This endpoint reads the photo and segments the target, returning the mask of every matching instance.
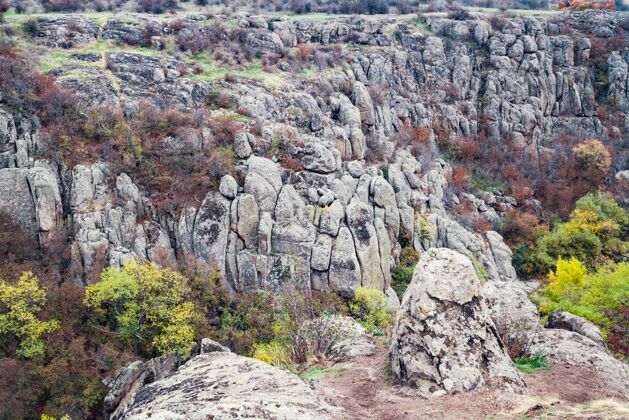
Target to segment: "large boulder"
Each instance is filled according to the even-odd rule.
[[[432,248],[422,255],[415,269],[412,280],[404,296],[394,324],[390,353],[391,369],[396,378],[403,383],[419,388],[420,393],[437,395],[463,392],[487,385],[504,387],[513,390],[519,390],[524,384],[517,370],[506,353],[480,293],[480,284],[470,260],[460,253],[445,248]]]
[[[501,235],[494,231],[489,231],[484,235],[486,235],[500,279],[506,281],[517,280],[517,274],[511,262],[512,260],[512,252],[509,247],[505,244]]]
[[[554,311],[549,315],[546,326],[547,328],[558,329],[562,329],[575,332],[588,338],[600,345],[601,347],[605,348],[605,342],[602,336],[601,331],[598,327],[588,320],[564,311]]]
[[[26,169],[9,168],[0,170],[0,214],[4,214],[9,216],[11,220],[18,222],[22,229],[34,235],[37,233],[38,224],[37,219],[36,208],[32,198],[28,181],[29,171]]]
[[[534,335],[528,351],[531,355],[542,355],[553,364],[560,364],[587,367],[599,373],[606,379],[609,390],[618,392],[620,397],[629,398],[629,370],[623,362],[615,358],[603,347],[585,336],[578,333],[561,329],[545,329]]]
[[[322,400],[303,382],[295,375],[257,360],[222,351],[216,351],[199,355],[189,360],[173,374],[144,386],[136,395],[130,407],[124,414],[125,419],[183,419],[234,418],[311,419],[330,419],[338,411]]]
[[[333,342],[326,355],[332,360],[337,362],[347,360],[356,357],[367,356],[371,356],[375,353],[377,348],[375,342],[365,329],[352,318],[345,316],[336,316],[334,317],[328,317],[325,321],[329,323],[329,328],[333,331],[338,339]]]
[[[496,326],[505,330],[514,336],[518,336],[522,333],[527,334],[533,334],[541,328],[540,320],[538,310],[530,300],[521,282],[488,281],[481,287],[481,293],[484,298],[493,321]]]
[[[373,222],[373,211],[366,202],[360,201],[356,195],[347,207],[347,223],[352,235],[356,252],[362,273],[362,286],[374,289],[381,290],[385,289],[385,281],[380,263],[380,255],[378,245],[378,240]]]
[[[357,257],[353,239],[350,230],[345,226],[341,226],[334,244],[331,256],[329,272],[329,285],[332,290],[346,297],[352,297],[356,289],[361,286],[362,277],[361,276],[361,268]]]
[[[221,274],[225,275],[225,260],[229,227],[229,218],[230,202],[222,195],[217,191],[212,191],[207,194],[200,207],[195,220],[192,235],[192,243],[195,254],[195,257],[207,263],[209,267],[218,270]]]

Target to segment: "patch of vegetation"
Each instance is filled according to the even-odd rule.
[[[190,300],[191,290],[187,278],[169,269],[160,269],[153,263],[143,264],[132,261],[125,264],[122,270],[113,267],[105,269],[102,274],[101,281],[87,287],[85,293],[85,306],[91,311],[96,328],[115,335],[122,341],[132,345],[136,353],[151,356],[175,352],[186,356],[191,351],[194,338],[193,320],[194,316],[194,305]]]
[[[415,217],[414,230],[416,235],[423,241],[431,241],[434,237],[435,233],[435,229],[428,221],[425,217],[419,214],[416,214]]]
[[[221,318],[221,328],[214,333],[214,338],[228,345],[239,354],[249,355],[267,363],[294,371],[298,371],[299,367],[315,357],[325,357],[333,343],[338,339],[340,332],[335,314],[341,314],[346,311],[344,303],[338,296],[331,293],[306,293],[295,288],[290,289],[280,294],[260,290],[239,296],[238,301],[226,309]]]
[[[508,186],[507,182],[501,181],[494,181],[489,179],[485,176],[473,175],[468,179],[473,188],[482,191],[491,192],[497,190],[505,191]]]
[[[342,372],[345,372],[349,370],[349,368],[344,366],[338,367],[324,368],[316,367],[312,368],[301,374],[300,377],[304,380],[319,379],[326,376],[337,375]]]
[[[276,366],[288,367],[291,363],[290,358],[290,348],[288,345],[276,340],[266,343],[254,343],[252,356],[257,359],[268,364]]]
[[[419,252],[415,250],[412,246],[406,246],[401,250],[400,257],[400,261],[399,263],[392,272],[392,281],[391,286],[401,300],[407,288],[411,281],[414,272],[415,266],[419,258]]]
[[[349,305],[351,315],[371,334],[380,336],[384,335],[386,329],[390,324],[392,320],[392,313],[389,307],[386,297],[382,291],[360,287],[355,292],[354,298]]]
[[[534,373],[538,371],[550,368],[550,363],[546,359],[546,358],[540,355],[537,355],[529,357],[523,358],[518,358],[514,359],[514,363],[517,368],[521,371],[525,373],[530,374]]]
[[[546,315],[556,310],[563,310],[585,318],[602,327],[603,336],[607,338],[610,347],[621,354],[629,354],[629,345],[623,336],[629,329],[629,318],[626,314],[629,310],[629,263],[625,262],[603,266],[594,271],[589,273],[584,265],[573,257],[569,260],[558,259],[556,271],[550,273],[548,277],[550,283],[545,287],[540,304],[540,312]]]
[[[480,261],[476,258],[475,257],[471,257],[469,258],[473,266],[477,276],[481,284],[483,284],[487,281],[489,276],[487,272]]]
[[[570,219],[564,223],[558,223],[550,233],[542,234],[537,240],[535,245],[516,250],[514,258],[514,264],[518,272],[527,275],[544,275],[550,270],[554,269],[558,259],[574,257],[584,264],[588,269],[593,270],[609,261],[622,260],[629,251],[629,242],[624,240],[629,229],[629,212],[618,205],[614,199],[602,193],[592,193],[586,195],[577,201],[575,210],[571,214]]]
[[[41,320],[40,315],[47,301],[46,290],[40,287],[38,278],[32,272],[25,272],[20,277],[16,285],[14,286],[0,279],[0,335],[9,334],[13,335],[20,343],[15,353],[20,357],[28,359],[34,358],[45,354],[45,344],[41,337],[59,329],[60,325],[58,320]]]

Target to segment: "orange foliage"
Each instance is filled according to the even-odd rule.
[[[302,45],[301,45],[296,48],[295,54],[297,59],[302,62],[307,62],[313,54],[313,48],[308,46]]]
[[[590,140],[572,147],[572,150],[579,163],[587,170],[597,172],[601,175],[607,174],[611,166],[612,161],[610,151],[598,140]]]
[[[464,189],[467,185],[469,177],[469,173],[464,169],[460,167],[456,167],[452,172],[452,184],[459,189]]]
[[[558,9],[563,10],[584,10],[588,9],[599,10],[616,10],[615,2],[612,0],[559,0],[557,4]]]
[[[541,224],[539,217],[532,213],[513,210],[508,215],[508,223],[502,228],[501,232],[507,242],[511,244],[517,243],[532,246],[541,232],[548,229],[547,226]]]

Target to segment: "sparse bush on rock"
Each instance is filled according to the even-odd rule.
[[[386,327],[388,328],[392,320],[392,315],[386,297],[382,291],[360,287],[356,290],[354,298],[349,304],[350,314],[358,320],[365,328],[370,333],[376,335],[384,335]]]

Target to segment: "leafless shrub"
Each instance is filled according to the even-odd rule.
[[[538,328],[534,329],[530,328],[530,324],[525,321],[516,322],[503,318],[495,318],[494,321],[496,331],[502,342],[507,352],[511,359],[523,358],[531,356],[531,348],[538,332]]]

